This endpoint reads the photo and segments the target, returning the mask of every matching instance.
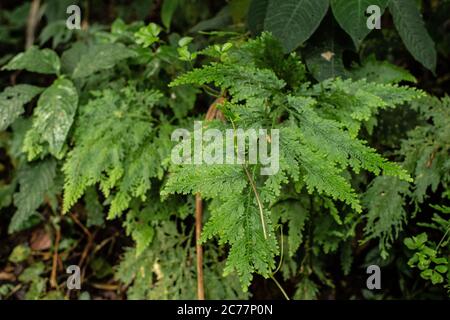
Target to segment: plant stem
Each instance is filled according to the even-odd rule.
[[[200,240],[202,224],[203,208],[202,199],[199,193],[197,193],[195,199],[196,210],[195,211],[195,218],[196,240],[197,266],[197,292],[198,300],[205,300],[204,289],[203,266],[203,252]]]
[[[40,0],[33,0],[30,9],[27,22],[26,34],[25,49],[26,49],[30,48],[33,44],[35,40],[35,33],[37,25],[40,19],[39,12],[40,4]]]
[[[243,167],[251,186],[255,195],[259,209],[261,222],[262,224],[264,238],[267,239],[267,233],[265,223],[264,213],[262,203],[260,199],[259,194],[256,188],[256,186],[253,179],[250,174],[246,165],[244,163]]]

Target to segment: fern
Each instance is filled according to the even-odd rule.
[[[368,212],[366,216],[367,221],[365,229],[366,239],[380,238],[379,246],[381,257],[385,259],[388,255],[388,250],[395,239],[403,228],[403,224],[406,222],[407,216],[406,212],[404,208],[405,202],[404,197],[409,194],[409,184],[392,177],[377,177],[370,185],[363,199],[364,204],[368,208]]]
[[[333,254],[346,276],[354,265],[352,250],[362,235],[356,230],[364,230],[364,241],[378,239],[378,250],[385,259],[409,217],[406,208],[410,197],[418,204],[424,201],[428,192],[448,187],[450,178],[448,114],[449,99],[429,100],[422,91],[398,84],[404,80],[414,82],[414,77],[390,64],[368,60],[355,70],[346,70],[342,75],[353,79],[333,77],[317,84],[298,53],[285,54],[313,33],[328,7],[328,1],[322,1],[319,15],[308,20],[301,34],[286,35],[286,27],[273,12],[278,11],[287,17],[305,14],[297,3],[291,2],[268,14],[266,25],[286,42],[281,43],[266,31],[254,40],[245,40],[241,36],[198,50],[191,38],[169,37],[167,42],[160,41],[162,29],[154,24],[144,27],[139,23],[127,26],[121,19],[115,22],[110,33],[93,29],[58,57],[54,51],[33,47],[12,59],[3,69],[47,73],[56,79],[47,89],[24,84],[6,88],[0,95],[0,130],[7,130],[0,139],[18,172],[7,177],[12,182],[0,188],[0,207],[17,206],[8,232],[20,231],[35,224],[39,217],[39,207],[45,203],[54,213],[59,212],[60,179],[64,178],[62,211],[67,214],[78,201],[85,201],[79,216],[86,214],[88,228],[106,225],[104,219],[120,218],[126,235],[134,241],[134,247],[127,249],[115,273],[116,280],[125,285],[129,299],[193,299],[196,268],[192,219],[194,195],[200,194],[205,204],[205,218],[201,238],[204,254],[206,297],[215,299],[246,298],[255,273],[267,278],[298,279],[294,298],[318,298],[322,284],[335,292],[326,262]],[[220,100],[214,105],[221,121],[209,121],[204,127],[218,129],[256,129],[279,130],[279,169],[274,175],[260,176],[261,163],[176,165],[170,162],[171,132],[205,117],[193,107],[210,101],[200,89]],[[392,159],[405,159],[400,164],[389,161],[366,141],[381,112],[411,104],[422,117],[421,125],[413,130],[398,154],[385,154]],[[369,32],[360,29],[362,13],[354,11],[360,21],[354,30],[340,9],[340,21],[358,44]],[[268,136],[269,149],[274,152],[276,144]],[[285,11],[291,7],[301,9],[294,13]],[[268,8],[275,9],[276,1],[270,1]],[[36,107],[31,102],[40,94]],[[444,219],[435,218],[441,228]],[[374,75],[379,69],[387,74]],[[238,155],[236,142],[233,151]]]
[[[170,176],[163,191],[163,196],[172,193],[201,193],[203,197],[216,199],[211,208],[211,218],[204,228],[203,233],[204,241],[218,234],[222,244],[229,243],[231,247],[224,274],[228,274],[235,269],[241,278],[243,289],[246,290],[252,278],[252,273],[256,271],[264,276],[269,277],[274,266],[273,259],[278,250],[270,218],[267,212],[264,212],[265,221],[269,227],[269,236],[266,240],[263,234],[257,206],[251,189],[245,176],[242,166],[201,166],[197,168],[186,166],[180,168]]]
[[[220,107],[228,123],[221,125],[210,123],[214,128],[271,128],[280,130],[280,170],[276,175],[262,178],[252,174],[246,178],[244,174],[247,167],[249,172],[257,172],[258,166],[205,165],[173,167],[162,194],[166,196],[171,193],[201,193],[203,197],[211,199],[210,206],[211,216],[203,229],[203,241],[218,236],[220,243],[231,244],[225,272],[237,271],[244,289],[249,285],[254,271],[268,278],[274,270],[274,259],[279,253],[279,245],[274,233],[274,221],[289,222],[289,255],[293,255],[301,243],[301,236],[297,230],[302,230],[307,218],[294,216],[299,212],[277,209],[277,204],[272,212],[267,209],[282,199],[282,189],[294,184],[297,196],[302,194],[304,186],[308,193],[340,201],[348,205],[356,212],[362,212],[359,196],[348,179],[348,169],[358,173],[363,169],[378,175],[382,174],[411,182],[409,174],[398,165],[387,161],[365,142],[357,137],[361,125],[372,118],[380,110],[414,100],[422,95],[421,91],[387,84],[368,83],[364,80],[357,81],[334,79],[315,85],[307,82],[301,73],[296,78],[291,72],[305,69],[294,54],[285,60],[270,60],[265,54],[267,48],[274,48],[275,55],[283,53],[281,47],[274,44],[273,38],[265,32],[259,39],[251,40],[239,47],[233,47],[220,55],[220,61],[189,72],[179,77],[171,85],[196,84],[200,86],[211,84],[219,88],[228,100]],[[321,225],[333,224],[342,225],[343,230],[331,235],[317,229],[317,242],[323,244],[324,253],[337,251],[340,242],[352,235],[355,224],[351,214],[343,223],[336,207],[330,201],[324,203],[330,214],[327,218],[321,216]],[[268,236],[264,238],[266,223],[269,231]],[[345,120],[345,116],[351,119],[351,124]],[[250,189],[254,182],[256,192]],[[258,220],[258,211],[262,218]]]
[[[441,100],[435,98],[427,97],[412,105],[420,113],[421,117],[425,123],[411,131],[407,140],[403,142],[400,152],[405,158],[405,167],[413,173],[415,177],[415,189],[413,195],[415,200],[422,203],[429,187],[435,192],[440,183],[447,184],[450,182],[450,162],[448,157],[449,147],[448,142],[450,139],[450,128],[449,124],[450,114],[449,110],[450,104],[450,98],[446,97]],[[425,121],[431,121],[427,124]]]
[[[121,263],[118,267],[115,276],[124,284],[130,286],[128,293],[128,299],[194,299],[195,275],[195,263],[191,263],[195,256],[194,249],[190,246],[189,239],[185,233],[181,238],[174,223],[167,221],[155,225],[155,235],[151,245],[138,256],[133,248],[126,251]],[[240,291],[238,279],[229,275],[225,286],[220,280],[223,264],[218,257],[220,253],[213,250],[207,250],[205,258],[205,293],[207,299],[242,299],[248,296]]]
[[[273,216],[275,221],[280,220],[281,223],[285,223],[288,222],[289,229],[288,232],[288,253],[291,258],[295,253],[296,253],[303,241],[303,232],[305,228],[306,223],[309,218],[309,214],[308,210],[304,207],[301,201],[297,201],[292,199],[289,199],[278,203],[271,208]]]
[[[14,194],[14,205],[18,208],[11,220],[8,230],[9,233],[11,233],[22,230],[39,221],[40,216],[37,210],[44,201],[44,197],[48,194],[50,195],[54,193],[56,170],[56,162],[51,159],[24,166],[19,172],[18,176],[19,186],[19,191]]]
[[[99,183],[102,191],[107,198],[116,186],[118,192],[113,196],[109,213],[109,218],[117,216],[127,209],[132,198],[139,197],[145,200],[146,193],[150,186],[150,178],[157,177],[159,169],[154,160],[159,159],[157,151],[159,147],[151,142],[157,141],[157,131],[152,128],[152,120],[151,109],[161,98],[161,94],[156,91],[138,91],[132,86],[128,86],[117,92],[110,90],[95,93],[96,99],[90,101],[87,105],[82,107],[74,140],[75,146],[68,156],[63,168],[65,175],[64,211],[67,212],[70,208],[82,195],[87,187]]]
[[[448,121],[450,117],[448,109],[450,99],[444,98],[441,102],[438,98],[425,97],[413,103],[413,108],[417,110],[424,123],[409,132],[408,139],[403,141],[401,150],[399,152],[404,158],[403,166],[410,171],[414,179],[412,185],[390,177],[378,177],[372,182],[365,195],[363,201],[368,211],[365,215],[367,221],[365,230],[366,240],[378,238],[382,258],[387,257],[392,243],[398,236],[408,218],[405,208],[408,198],[412,198],[417,204],[423,202],[429,188],[434,192],[440,184],[447,186],[450,180],[449,172],[450,164],[448,160],[448,141],[450,137]]]
[[[245,99],[255,105],[260,104],[271,95],[273,91],[279,90],[284,87],[285,82],[277,78],[273,72],[269,70],[259,69],[250,66],[246,66],[229,64],[222,64],[212,63],[211,65],[192,71],[180,77],[171,83],[171,86],[186,84],[196,84],[201,85],[207,83],[213,83],[224,90],[228,90],[232,96],[234,103]]]

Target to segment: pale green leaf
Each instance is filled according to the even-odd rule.
[[[78,101],[78,96],[77,91],[72,82],[67,79],[61,78],[56,80],[52,85],[43,92],[38,101],[37,107],[34,111],[32,128],[27,133],[24,143],[24,149],[28,154],[29,159],[33,159],[39,154],[43,152],[45,147],[52,154],[57,157],[59,156],[66,139],[68,133],[71,127],[77,109]]]
[[[26,84],[20,84],[13,87],[7,87],[0,95],[0,130],[4,130],[16,120],[24,111],[23,106],[29,102],[37,95],[42,92],[43,88],[38,87]]]
[[[45,74],[59,74],[60,68],[60,61],[58,56],[53,50],[47,49],[38,49],[37,47],[33,46],[26,51],[18,54],[6,65],[1,70],[26,70],[31,72],[35,72]]]
[[[98,71],[113,68],[119,61],[135,56],[135,52],[127,48],[123,45],[118,43],[109,43],[107,44],[97,44],[90,47],[87,53],[83,55],[74,70],[73,75],[74,78],[81,78],[86,77]]]
[[[168,29],[169,29],[171,24],[172,18],[175,12],[175,11],[179,5],[180,0],[164,0],[161,10],[161,19],[163,23],[164,26]]]

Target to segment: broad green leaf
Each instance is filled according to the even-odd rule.
[[[278,0],[269,0],[266,19],[265,20],[265,29],[271,32],[281,41],[286,52],[289,52],[295,49],[310,37],[317,28],[327,12],[329,4],[329,0],[285,0],[281,2]]]
[[[200,22],[189,30],[191,32],[207,31],[208,30],[220,29],[228,25],[232,22],[231,14],[231,10],[229,6],[228,5],[224,7],[214,16],[215,17]]]
[[[77,66],[81,58],[88,50],[88,46],[83,42],[79,41],[72,44],[70,48],[63,52],[61,56],[61,69],[62,73],[66,74],[71,75]]]
[[[230,5],[231,15],[234,23],[237,24],[244,21],[247,15],[248,9],[249,11],[250,0],[231,0],[229,4]]]
[[[247,22],[249,30],[254,34],[258,34],[262,32],[264,28],[264,22],[266,17],[267,9],[270,0],[252,0],[249,8]]]
[[[13,249],[8,259],[8,261],[15,263],[19,263],[25,261],[30,255],[31,254],[31,250],[28,245],[20,244]]]
[[[433,273],[433,270],[429,269],[427,269],[423,271],[419,274],[425,279],[430,279]]]
[[[135,52],[125,47],[124,45],[116,43],[109,43],[107,44],[97,44],[90,47],[87,53],[81,57],[80,61],[75,68],[73,74],[73,78],[79,78],[86,77],[98,71],[111,68],[115,66],[118,62],[127,58],[135,56]]]
[[[437,272],[433,272],[431,278],[432,284],[436,284],[444,282],[444,278]]]
[[[426,29],[418,7],[415,1],[407,0],[391,0],[389,4],[389,8],[394,20],[395,25],[405,45],[414,58],[431,71],[435,73],[437,60],[437,53],[435,49],[435,45],[433,40],[428,33]]]
[[[52,38],[52,48],[55,49],[58,45],[67,43],[73,35],[74,31],[67,28],[65,19],[59,20],[48,23],[44,28],[40,34],[39,37],[40,46],[43,46],[48,41]]]
[[[350,35],[354,42],[356,47],[358,48],[363,40],[371,31],[367,26],[367,21],[368,17],[366,15],[367,8],[372,5],[376,5],[380,7],[382,14],[388,4],[388,0],[331,0],[331,5],[333,13],[340,26]]]
[[[345,32],[341,31],[335,20],[328,15],[324,20],[319,28],[308,42],[308,45],[303,52],[306,64],[309,70],[317,81],[323,81],[330,78],[340,77],[343,78],[348,78],[348,72],[344,66],[343,57],[344,49],[346,49],[346,44],[339,39],[346,37]]]
[[[305,59],[307,67],[316,80],[321,81],[338,77],[347,78],[348,76],[348,72],[345,68],[342,55],[343,55],[343,48],[334,42],[334,39],[331,38],[327,41],[322,43],[317,46],[311,46],[305,53]]]
[[[164,26],[168,29],[170,29],[171,22],[175,11],[179,5],[179,0],[164,0],[161,10],[161,19],[163,23]]]
[[[0,209],[5,208],[11,205],[12,201],[12,196],[14,192],[16,185],[15,181],[14,180],[11,184],[4,185],[0,185]]]
[[[412,238],[406,238],[405,240],[404,238],[404,243],[408,249],[413,250],[417,248],[416,244]]]
[[[437,272],[442,273],[446,273],[448,269],[449,268],[445,265],[437,265],[439,266],[435,266],[437,267],[435,268]]]
[[[18,172],[18,177],[20,188],[18,192],[14,196],[14,205],[18,208],[13,217],[8,228],[8,232],[11,233],[22,230],[33,224],[32,220],[38,216],[37,210],[44,200],[45,196],[49,190],[53,187],[56,174],[56,161],[52,159],[27,165]]]
[[[16,120],[24,111],[23,106],[29,102],[37,95],[42,92],[43,88],[38,87],[26,84],[21,84],[11,87],[7,87],[0,95],[0,130],[4,130]]]
[[[52,85],[43,92],[38,101],[37,107],[34,111],[32,128],[27,132],[24,143],[24,149],[28,154],[29,159],[32,159],[39,154],[44,151],[44,146],[47,147],[49,152],[57,157],[61,151],[74,118],[78,103],[78,96],[77,91],[72,82],[67,79],[59,78]]]
[[[34,46],[26,51],[18,54],[6,65],[1,70],[26,70],[31,72],[35,72],[45,74],[59,74],[60,66],[60,61],[58,56],[53,50],[47,49],[43,49],[41,50]]]
[[[159,34],[161,31],[161,27],[155,23],[151,23],[147,26],[142,27],[134,34],[135,42],[140,45],[144,48],[146,48],[150,46],[159,40]]]

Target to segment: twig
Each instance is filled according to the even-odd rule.
[[[61,233],[59,227],[55,227],[56,232],[54,248],[52,266],[51,276],[50,280],[50,284],[52,288],[57,288],[58,285],[57,280],[57,276],[58,258],[58,254],[59,244],[61,237]]]
[[[30,9],[27,22],[26,35],[25,49],[26,49],[30,48],[33,44],[35,39],[35,34],[36,28],[40,18],[39,16],[40,0],[33,0]]]
[[[11,74],[10,78],[10,82],[12,86],[15,86],[17,81],[17,77],[18,77],[22,70],[16,70],[15,72]]]
[[[94,251],[95,253],[99,251],[110,242],[114,240],[119,234],[120,233],[116,231],[113,235],[103,240],[100,244],[95,247]]]
[[[286,300],[290,300],[289,296],[287,294],[279,282],[275,279],[275,275],[281,268],[283,261],[284,251],[283,232],[283,228],[281,224],[280,226],[280,230],[281,236],[280,234],[281,251],[279,264],[275,271],[270,275],[270,277],[274,282],[282,293]]]
[[[196,208],[195,211],[195,217],[196,239],[197,266],[197,292],[198,300],[205,300],[204,288],[203,265],[203,252],[200,240],[201,235],[202,223],[203,209],[203,205],[201,195],[197,192],[195,199]]]
[[[87,30],[89,27],[89,1],[87,0],[85,1],[84,2],[84,9],[85,11],[83,15],[84,18],[82,22],[81,27],[83,31],[87,31]]]
[[[94,236],[91,233],[79,220],[74,214],[71,214],[71,217],[74,221],[83,231],[86,234],[87,238],[87,243],[83,251],[79,262],[78,265],[80,268],[84,265],[83,264],[87,258],[88,254],[90,250],[93,245]],[[82,269],[81,279],[83,280],[84,278],[85,272],[85,268]]]
[[[18,291],[22,288],[22,284],[20,284],[16,285],[5,297],[4,296],[5,300],[10,298],[12,296]]]
[[[280,284],[275,278],[273,275],[270,275],[270,277],[274,282],[282,293],[286,300],[290,300],[289,296],[287,294],[283,288]]]
[[[108,291],[115,291],[119,289],[119,285],[115,284],[106,284],[96,283],[92,283],[91,286],[97,289]]]

